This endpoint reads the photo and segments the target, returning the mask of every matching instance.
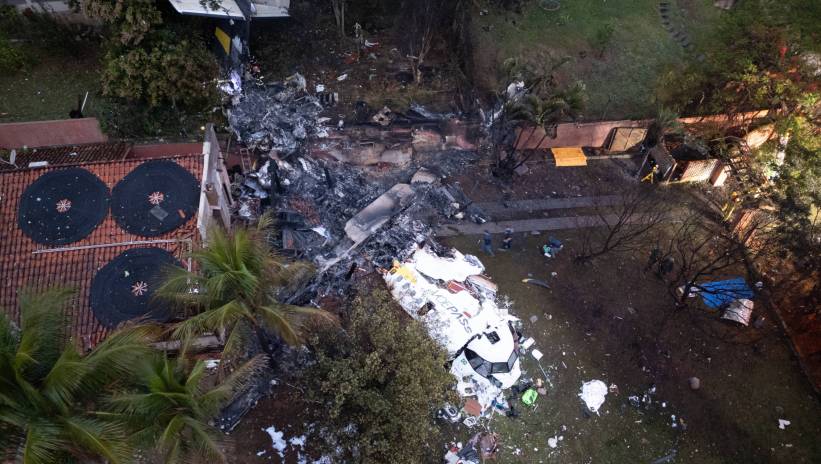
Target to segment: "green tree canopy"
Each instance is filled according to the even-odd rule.
[[[429,336],[420,324],[407,318],[385,290],[381,288],[374,291],[365,291],[354,299],[341,329],[330,329],[312,338],[309,347],[316,353],[317,361],[306,373],[308,400],[318,404],[316,420],[325,428],[339,432],[328,442],[331,452],[337,444],[344,449],[343,461],[367,463],[414,463],[435,461],[440,450],[430,447],[435,436],[434,413],[448,398],[453,378],[445,368],[446,354]]]
[[[92,459],[103,459],[113,463],[128,461],[132,455],[128,442],[126,423],[108,418],[98,410],[106,390],[131,379],[139,360],[148,354],[149,331],[145,328],[132,328],[116,332],[83,357],[69,338],[63,309],[71,293],[65,290],[50,290],[42,293],[23,293],[19,304],[21,324],[19,328],[4,315],[0,315],[0,450],[8,453],[10,459],[26,464],[88,462]]]
[[[78,3],[87,16],[98,19],[110,26],[115,38],[124,45],[135,45],[140,43],[150,31],[163,22],[162,14],[158,8],[157,0],[69,0]]]
[[[112,45],[104,57],[103,82],[103,94],[134,101],[144,101],[153,107],[168,103],[185,106],[200,105],[211,100],[216,92],[214,82],[218,69],[216,61],[201,40],[195,36],[180,36],[170,31],[162,31],[151,34],[141,45],[128,46]]]

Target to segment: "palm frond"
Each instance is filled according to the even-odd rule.
[[[6,315],[7,314],[0,313],[0,356],[13,356],[16,351],[20,336],[20,331]]]
[[[300,344],[311,322],[320,323],[333,323],[337,321],[335,317],[326,311],[320,309],[294,306],[285,304],[273,303],[259,308],[257,313],[260,318],[263,325],[268,330],[279,335],[288,343],[292,345]]]
[[[25,464],[48,464],[59,462],[58,456],[62,454],[68,444],[64,440],[60,438],[60,427],[54,424],[39,421],[29,424],[25,437],[25,444],[22,450],[21,462]]]
[[[141,367],[144,360],[156,353],[150,348],[150,343],[155,340],[159,331],[158,326],[136,325],[122,328],[110,335],[89,354],[82,358],[82,362],[89,364],[88,373],[83,379],[80,393],[92,395],[97,394],[102,387],[113,381],[125,381],[133,377],[135,371]]]
[[[68,436],[72,438],[72,446],[79,446],[84,450],[89,450],[115,464],[129,459],[130,453],[125,428],[121,423],[114,421],[105,421],[88,417],[70,416],[64,418],[65,424],[65,430]]]
[[[67,347],[52,367],[52,368],[44,380],[42,387],[42,392],[53,404],[58,405],[61,410],[65,411],[76,401],[75,394],[82,389],[84,381],[93,367],[90,363],[84,362],[79,353],[72,347]]]
[[[216,461],[222,463],[227,460],[221,449],[222,441],[222,437],[216,429],[206,424],[189,417],[185,419],[185,422],[191,432],[191,436],[193,443],[191,447],[192,454],[191,458],[198,457],[197,461],[192,460],[189,462],[203,462]]]
[[[251,315],[245,307],[240,303],[236,301],[231,301],[217,308],[211,309],[178,323],[172,332],[172,336],[176,339],[183,341],[183,344],[190,344],[193,339],[206,332],[217,332],[222,328],[228,329],[234,325],[237,321],[243,318],[251,319]]]
[[[183,443],[182,431],[186,425],[183,417],[175,414],[165,426],[160,434],[156,439],[156,449],[163,454],[165,458],[165,462],[178,462],[181,455],[180,448]]]
[[[241,392],[251,384],[256,378],[256,376],[268,366],[269,358],[265,355],[257,355],[234,370],[225,380],[215,387],[206,392],[200,397],[199,402],[205,414],[209,418],[218,413],[221,408],[238,393]]]
[[[63,310],[69,298],[74,293],[70,290],[63,288],[53,288],[45,291],[36,293],[29,291],[22,292],[19,301],[21,325],[21,333],[15,359],[15,369],[37,378],[41,378],[47,374],[50,369],[52,363],[56,361],[66,343],[66,316]]]

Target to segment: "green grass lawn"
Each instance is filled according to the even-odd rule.
[[[559,464],[646,464],[675,453],[675,457],[663,462],[688,464],[782,463],[805,464],[821,462],[821,406],[777,328],[753,344],[723,343],[696,328],[686,313],[675,313],[662,333],[658,329],[673,306],[664,283],[643,270],[649,251],[607,255],[587,267],[572,263],[579,243],[579,231],[556,231],[554,235],[566,244],[555,259],[548,260],[537,251],[549,235],[515,234],[513,248],[490,257],[483,254],[475,236],[450,237],[446,243],[467,254],[476,254],[487,267],[486,273],[498,284],[501,300],[512,299],[511,312],[523,321],[525,337],[531,337],[544,356],[539,363],[551,380],[546,396],[539,396],[534,409],[517,402],[521,415],[515,419],[494,415],[488,428],[501,436],[500,464],[554,463]],[[578,396],[582,383],[595,379],[619,386],[617,392],[608,394],[598,415],[585,416]],[[529,354],[522,357],[523,378],[545,378],[534,358]],[[652,404],[636,408],[629,403],[629,395],[642,395],[652,383],[657,388]],[[550,289],[525,284],[520,280],[529,276],[549,283]],[[699,391],[691,391],[686,380],[691,376],[702,379]],[[460,428],[447,439],[464,439],[474,432]],[[778,426],[778,418],[792,422],[783,431]],[[555,448],[549,447],[549,439],[562,437]],[[749,328],[740,330],[754,339]],[[678,425],[672,426],[674,414]]]
[[[69,118],[69,113],[77,104],[78,95],[84,95],[87,90],[90,94],[86,109],[93,107],[100,88],[100,73],[98,55],[92,50],[81,53],[76,57],[54,53],[45,49],[27,46],[24,50],[27,61],[26,67],[13,74],[0,75],[0,123],[5,122],[59,119]]]
[[[721,12],[712,5],[712,0],[670,0],[670,23],[687,34],[695,47],[687,53],[662,25],[657,0],[584,0],[562,1],[559,11],[546,11],[541,8],[541,0],[527,1],[520,15],[490,8],[487,15],[475,17],[474,25],[476,74],[479,85],[491,90],[499,85],[496,67],[507,58],[516,57],[531,63],[548,65],[567,59],[554,75],[561,84],[579,80],[586,84],[589,100],[585,120],[646,117],[654,115],[656,82],[665,67],[678,61],[695,58],[699,53],[699,43],[705,40]],[[607,28],[612,28],[612,34],[603,47],[598,47],[598,38]]]
[[[155,108],[136,102],[125,102],[103,96],[101,92],[101,65],[97,45],[87,44],[84,49],[73,56],[62,51],[42,47],[28,46],[23,49],[28,61],[26,67],[13,74],[0,75],[0,123],[43,120],[67,119],[71,110],[77,106],[78,97],[89,93],[84,112],[85,116],[99,118],[104,133],[115,138],[151,141],[158,139],[189,140],[199,140],[201,126],[208,122],[222,122],[221,114],[212,112],[210,107],[197,110],[180,109],[165,105]]]

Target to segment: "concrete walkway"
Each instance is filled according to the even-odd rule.
[[[486,230],[493,234],[503,234],[506,228],[511,228],[516,232],[526,232],[584,228],[603,225],[603,221],[599,216],[587,216],[577,216],[503,221],[480,224],[465,221],[459,223],[442,225],[436,232],[437,236],[474,235],[481,235]],[[604,215],[608,223],[612,224],[618,221],[618,215]]]
[[[524,200],[501,202],[479,202],[473,203],[491,216],[502,213],[509,212],[516,212],[541,211],[559,209],[581,208],[597,206],[610,206],[620,204],[622,197],[618,195],[602,195],[604,196],[588,197],[552,198],[542,199]]]

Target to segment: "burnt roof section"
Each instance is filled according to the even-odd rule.
[[[49,147],[24,150],[17,150],[15,165],[9,164],[9,152],[3,153],[2,158],[4,162],[0,161],[0,171],[9,171],[29,168],[29,163],[47,162],[49,166],[75,165],[94,162],[124,160],[129,154],[133,145],[123,142],[115,143],[97,143]]]
[[[70,306],[71,332],[79,347],[90,348],[105,338],[109,329],[97,320],[90,307],[90,291],[92,278],[103,266],[128,249],[151,246],[166,250],[187,266],[183,256],[194,247],[199,239],[194,215],[179,228],[151,239],[146,239],[127,232],[120,227],[109,213],[96,229],[80,241],[61,247],[43,246],[32,241],[17,225],[17,209],[24,190],[41,175],[57,169],[51,167],[0,173],[0,277],[0,310],[18,319],[17,299],[21,289],[30,288],[36,290],[61,285],[75,289],[76,293]],[[99,178],[110,189],[145,160],[124,160],[118,161],[85,164],[81,166]],[[203,155],[197,155],[169,158],[196,177],[201,175],[203,167]]]

